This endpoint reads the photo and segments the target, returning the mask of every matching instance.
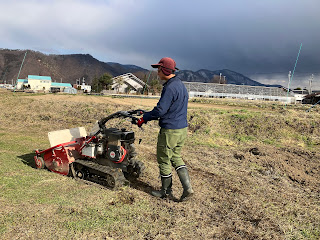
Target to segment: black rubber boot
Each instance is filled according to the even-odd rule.
[[[194,193],[194,192],[191,185],[190,179],[187,168],[184,166],[180,166],[179,168],[178,166],[176,170],[180,180],[183,187],[183,193],[179,200],[180,202],[189,200],[192,196]]]
[[[161,177],[162,186],[160,191],[155,191],[157,190],[151,191],[151,193],[152,195],[159,198],[168,198],[172,197],[172,177],[171,175],[168,177]]]

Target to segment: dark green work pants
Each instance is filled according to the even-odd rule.
[[[187,127],[180,129],[169,129],[161,128],[158,136],[157,151],[157,160],[159,165],[160,171],[160,175],[163,177],[167,177],[171,175],[172,171],[172,167],[176,168],[184,164],[184,163],[181,157],[181,150],[183,146],[187,136]]]

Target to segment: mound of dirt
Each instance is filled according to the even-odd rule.
[[[307,186],[315,190],[320,188],[320,184],[319,178],[320,174],[320,154],[316,152],[297,148],[292,148],[288,147],[282,148],[278,148],[262,146],[247,149],[242,152],[235,152],[234,157],[242,161],[256,164],[256,170],[261,174],[265,176],[271,176],[275,177],[279,176],[284,176],[296,183]]]

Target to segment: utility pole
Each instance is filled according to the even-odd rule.
[[[312,74],[310,79],[309,80],[309,94],[313,93],[312,92],[312,86],[313,76],[315,75]]]
[[[290,83],[291,75],[291,71],[289,71],[288,78],[288,79]]]
[[[310,93],[312,93],[312,84],[314,76],[314,74],[311,75],[311,80]]]

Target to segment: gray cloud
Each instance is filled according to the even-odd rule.
[[[275,73],[280,72],[284,74],[293,69],[300,45],[303,44],[296,71],[310,73],[319,71],[320,59],[320,34],[319,27],[320,17],[319,12],[320,4],[318,0],[295,1],[289,0],[244,0],[240,1],[236,0],[219,1],[215,0],[200,0],[190,3],[186,1],[178,0],[173,1],[167,0],[160,1],[140,0],[111,0],[77,1],[73,0],[43,1],[38,0],[28,1],[0,1],[0,7],[2,11],[0,18],[0,35],[5,37],[0,39],[0,47],[6,48],[32,49],[52,53],[89,53],[100,60],[134,64],[147,68],[154,62],[165,56],[171,56],[176,60],[180,68],[194,70],[204,69],[214,70],[226,68],[250,75],[261,73]]]
[[[289,87],[290,89],[299,88],[305,88],[309,90],[315,90],[319,91],[320,89],[320,73],[313,74],[312,78],[312,74],[306,73],[295,73],[292,78],[292,76],[290,76],[290,85],[289,82],[288,72],[286,73],[269,73],[255,74],[249,75],[249,77],[258,81],[265,84],[279,84],[285,87]]]

